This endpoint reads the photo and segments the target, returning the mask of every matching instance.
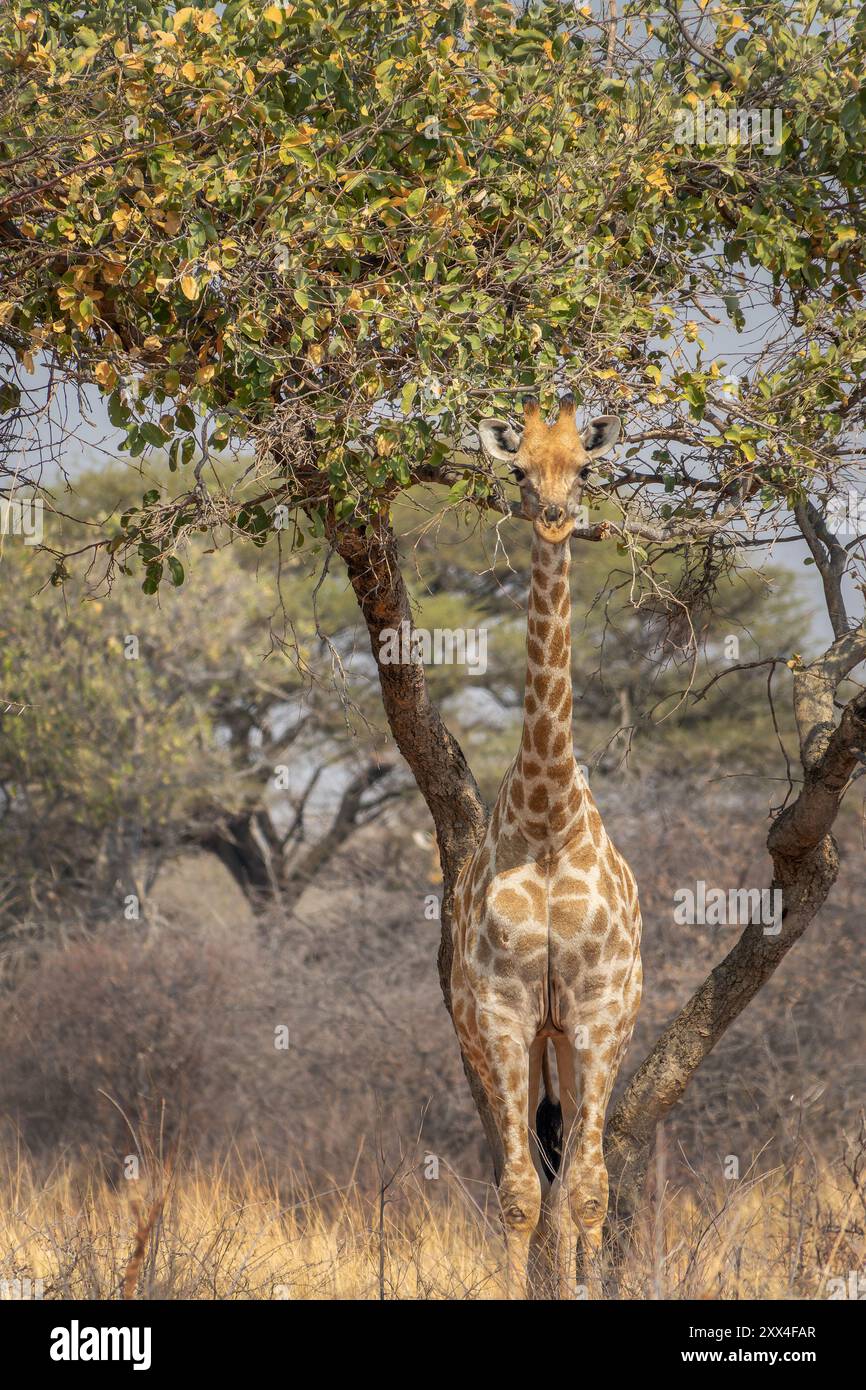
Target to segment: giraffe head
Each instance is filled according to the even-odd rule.
[[[483,447],[495,459],[508,464],[521,492],[521,514],[532,521],[538,536],[554,544],[567,539],[574,530],[584,488],[590,475],[592,461],[607,453],[617,441],[621,430],[620,417],[609,415],[597,417],[581,430],[576,427],[574,397],[566,396],[560,400],[558,416],[551,426],[541,417],[538,401],[528,399],[523,406],[524,421],[522,431],[500,418],[486,418],[479,422],[478,430]]]

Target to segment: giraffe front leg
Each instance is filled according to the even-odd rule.
[[[584,1287],[589,1299],[601,1299],[604,1295],[603,1264],[603,1230],[608,1208],[608,1176],[600,1145],[585,1149],[577,1148],[568,1186],[568,1199],[570,1215],[577,1232],[576,1251],[576,1275],[577,1287]]]
[[[521,1299],[527,1296],[528,1289],[530,1244],[539,1224],[541,1209],[541,1182],[530,1149],[528,1117],[529,1093],[529,1053],[524,1043],[501,1031],[501,1024],[494,1028],[488,1019],[479,1042],[485,1060],[480,1072],[502,1142],[504,1161],[498,1191],[506,1248],[507,1297]]]
[[[557,1184],[558,1272],[561,1298],[572,1298],[579,1293],[594,1300],[603,1296],[602,1258],[603,1231],[608,1205],[608,1177],[602,1149],[604,1118],[609,1086],[609,1068],[604,1060],[589,1052],[581,1052],[579,1082],[575,1047],[564,1037],[557,1045],[563,1115],[563,1163]]]
[[[506,1161],[499,1189],[500,1204],[505,1233],[507,1296],[511,1299],[525,1299],[529,1290],[530,1247],[541,1215],[541,1183],[527,1150],[525,1154],[506,1155]]]

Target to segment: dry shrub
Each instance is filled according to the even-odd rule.
[[[43,948],[12,990],[0,998],[0,1047],[9,1062],[0,1081],[0,1110],[16,1124],[25,1143],[37,1151],[66,1146],[125,1155],[148,1145],[172,1146],[183,1128],[206,1136],[221,1127],[230,1132],[239,1122],[244,1108],[241,1072],[248,1045],[249,1012],[244,1008],[256,963],[247,943],[199,934],[194,940],[156,934],[141,940],[129,931],[71,941],[64,949]]]

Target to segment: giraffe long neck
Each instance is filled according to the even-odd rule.
[[[575,769],[572,734],[572,704],[569,570],[570,541],[552,545],[535,536],[533,540],[532,572],[527,625],[527,660],[524,699],[524,721],[520,749],[511,775],[511,801],[524,829],[539,845],[555,848],[575,833],[585,808],[582,781]]]

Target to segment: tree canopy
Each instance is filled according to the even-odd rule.
[[[181,535],[207,512],[261,540],[282,503],[305,530],[369,522],[418,476],[447,478],[453,498],[495,499],[499,487],[486,467],[454,467],[454,452],[479,414],[510,408],[527,387],[551,401],[564,381],[585,405],[626,415],[631,457],[651,442],[653,462],[617,475],[615,491],[652,541],[720,511],[761,523],[828,471],[827,450],[860,415],[866,104],[861,86],[866,29],[862,9],[834,0],[805,0],[714,12],[708,39],[687,6],[628,4],[611,29],[586,6],[434,3],[228,4],[223,10],[103,1],[82,12],[77,4],[7,5],[0,20],[0,194],[6,286],[0,309],[1,340],[15,362],[2,391],[9,412],[27,417],[27,371],[41,358],[57,376],[99,387],[127,454],[168,447],[173,466],[195,468],[197,485],[167,507],[149,492],[105,546],[113,553],[137,546],[150,590],[183,574],[171,561]],[[766,309],[771,327],[732,385],[707,333],[723,319],[737,329]],[[258,440],[260,467],[229,493],[213,483],[212,454],[243,435]],[[741,113],[780,115],[779,138],[753,132]]]

